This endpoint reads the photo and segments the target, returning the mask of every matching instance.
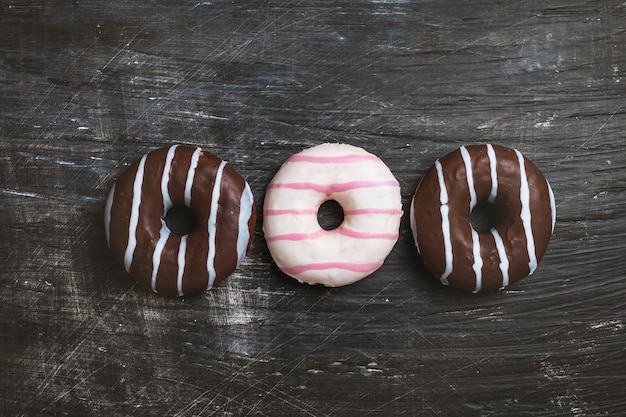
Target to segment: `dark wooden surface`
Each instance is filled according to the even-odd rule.
[[[622,0],[436,1],[240,1],[0,0],[0,414],[4,416],[583,416],[626,415],[626,148],[626,4]],[[451,291],[432,282],[415,252],[406,215],[396,247],[379,272],[347,288],[325,289],[300,285],[278,272],[264,242],[259,218],[251,255],[225,284],[199,297],[161,297],[133,283],[107,251],[102,223],[105,194],[126,166],[149,150],[175,143],[197,144],[229,161],[249,182],[260,206],[266,186],[286,156],[323,141],[351,143],[378,154],[400,180],[405,211],[419,179],[435,159],[463,144],[488,141],[520,149],[545,173],[556,193],[558,222],[547,254],[534,275],[502,292],[475,295]]]

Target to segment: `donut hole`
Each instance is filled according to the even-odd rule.
[[[327,230],[333,230],[337,228],[341,225],[344,220],[344,212],[342,207],[337,201],[333,200],[328,200],[323,202],[319,208],[317,214],[317,219],[319,224],[322,229]]]
[[[499,224],[501,216],[497,206],[487,201],[482,201],[477,203],[471,212],[467,221],[476,232],[481,233],[487,233]]]
[[[176,205],[168,210],[163,220],[170,231],[175,234],[182,236],[190,234],[194,229],[196,225],[196,220],[193,211],[188,207],[184,205]]]

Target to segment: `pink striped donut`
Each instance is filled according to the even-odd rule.
[[[350,284],[365,277],[380,268],[398,239],[400,219],[402,215],[399,183],[385,164],[377,157],[360,148],[345,144],[323,144],[305,150],[288,158],[267,187],[263,213],[264,217],[263,228],[267,244],[275,262],[282,271],[301,282],[336,287]],[[318,209],[325,201],[335,200],[343,208],[344,220],[340,226],[331,230],[323,230],[317,219]]]
[[[105,231],[108,244],[114,255],[131,275],[157,292],[179,295],[198,293],[210,288],[230,275],[244,258],[249,248],[255,225],[255,208],[253,196],[247,183],[233,168],[217,157],[198,148],[175,145],[150,152],[134,163],[121,175],[111,190],[105,208]],[[179,235],[170,231],[164,220],[166,214],[174,206],[188,206],[195,216],[196,226],[188,235]]]
[[[544,254],[555,226],[556,214],[554,195],[548,182],[535,165],[516,150],[500,146],[488,144],[464,146],[437,160],[421,180],[415,192],[411,206],[411,225],[416,244],[425,264],[443,284],[473,292],[503,288],[533,273]],[[475,230],[468,220],[472,211],[478,204],[485,204],[491,209],[492,225],[482,232]]]

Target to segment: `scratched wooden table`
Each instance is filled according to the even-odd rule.
[[[0,415],[14,416],[626,416],[626,30],[626,4],[622,1],[531,0],[518,2],[460,1],[244,1],[0,0]],[[358,145],[382,157],[400,181],[405,212],[417,182],[435,159],[464,144],[492,142],[520,149],[545,173],[556,193],[558,222],[546,256],[534,275],[502,292],[474,295],[452,291],[436,283],[424,269],[414,248],[406,215],[403,220],[399,240],[384,266],[375,274],[347,288],[326,289],[301,285],[277,271],[265,246],[259,217],[251,253],[226,283],[200,296],[180,298],[159,296],[134,283],[107,251],[102,221],[106,193],[126,166],[149,150],[176,143],[198,145],[223,157],[247,178],[261,206],[265,188],[285,158],[306,147],[328,141]]]

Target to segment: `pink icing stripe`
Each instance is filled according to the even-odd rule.
[[[307,234],[305,233],[293,233],[271,236],[265,236],[266,242],[271,242],[284,240],[293,241],[299,241],[318,238],[324,234],[324,230],[321,230],[316,232]]]
[[[353,215],[374,214],[403,215],[403,211],[399,209],[387,208],[363,208],[361,209],[348,210],[344,211],[344,215]]]
[[[398,234],[388,233],[364,232],[354,231],[343,227],[342,227],[329,231],[320,230],[312,233],[293,233],[271,236],[266,236],[265,238],[267,242],[271,242],[283,240],[296,241],[309,240],[316,239],[326,234],[332,234],[334,233],[357,239],[380,239],[395,240],[399,238]]]
[[[394,240],[398,239],[399,235],[395,233],[387,233],[365,232],[361,232],[355,231],[345,228],[340,228],[336,230],[339,234],[350,237],[360,239],[379,239]]]
[[[290,214],[299,215],[316,215],[318,211],[309,209],[268,209],[263,211],[263,216],[282,215],[286,215]]]
[[[323,164],[344,163],[352,163],[368,161],[379,161],[378,157],[374,155],[360,155],[352,154],[336,156],[325,156],[305,155],[297,154],[290,157],[286,162],[306,162]]]
[[[382,266],[382,263],[362,263],[364,264],[356,263],[334,262],[328,262],[324,263],[314,263],[301,265],[290,267],[281,268],[284,272],[290,275],[295,275],[312,270],[318,270],[339,269],[363,273],[370,272],[375,270]]]
[[[343,214],[348,215],[380,214],[397,215],[402,215],[403,211],[399,209],[387,208],[365,208],[361,209],[347,210]],[[268,209],[263,211],[263,216],[284,215],[316,215],[318,211],[310,209]]]
[[[399,183],[396,181],[356,181],[352,182],[333,184],[319,184],[306,182],[290,183],[271,183],[268,187],[268,189],[275,188],[285,188],[299,190],[310,190],[319,192],[330,195],[336,192],[343,192],[361,188],[384,187],[392,186],[399,187]]]

